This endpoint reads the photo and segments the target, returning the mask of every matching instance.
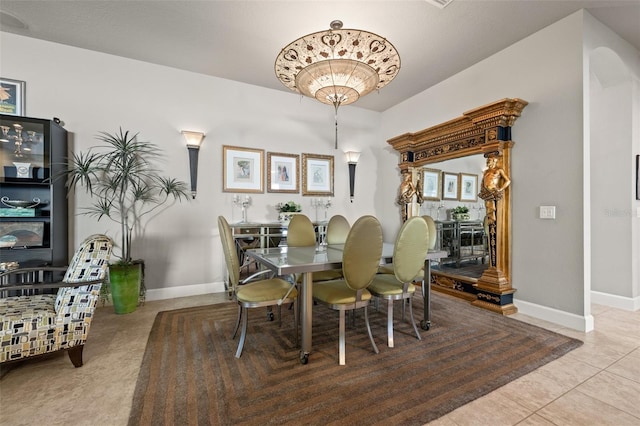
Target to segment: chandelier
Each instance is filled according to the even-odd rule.
[[[384,38],[368,31],[352,29],[342,29],[343,23],[338,20],[333,20],[328,31],[317,32],[299,38],[282,49],[275,62],[275,73],[279,80],[288,88],[305,96],[314,98],[323,103],[333,105],[335,109],[335,148],[337,149],[337,136],[338,128],[337,115],[339,106],[351,104],[374,90],[379,90],[393,80],[400,70],[400,58],[394,46]]]

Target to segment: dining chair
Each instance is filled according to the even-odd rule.
[[[236,359],[241,356],[246,337],[248,321],[248,310],[252,308],[280,306],[284,303],[292,303],[294,311],[295,333],[296,343],[298,335],[298,311],[295,307],[298,293],[294,285],[280,278],[267,278],[245,283],[240,286],[240,265],[234,243],[231,229],[227,221],[223,216],[218,216],[218,223],[231,288],[239,307],[237,321],[233,335],[234,339],[242,321],[242,326],[240,339],[236,353]]]
[[[344,216],[340,215],[333,215],[330,219],[327,225],[326,238],[327,244],[344,244],[350,229],[350,225],[348,221]]]
[[[303,214],[297,214],[292,216],[287,229],[287,246],[300,247],[315,246],[316,242],[316,235],[313,224],[307,216]]]
[[[393,328],[393,304],[395,300],[408,300],[410,320],[419,341],[421,338],[413,316],[411,300],[416,288],[413,282],[423,267],[429,245],[428,228],[427,222],[421,216],[414,216],[405,221],[398,234],[394,245],[393,266],[393,274],[377,274],[368,288],[373,296],[387,301],[387,342],[389,347],[394,347]],[[403,305],[403,319],[404,317],[404,303]]]
[[[326,236],[325,240],[328,245],[344,244],[347,236],[350,230],[350,225],[347,219],[341,215],[333,215],[330,219],[327,225]],[[343,278],[342,268],[337,270],[330,270],[315,272],[313,274],[313,279],[314,283]]]
[[[428,243],[429,241],[428,248],[430,250],[434,250],[436,245],[437,236],[437,232],[436,225],[434,220],[431,216],[427,215],[425,215],[421,217],[423,217],[427,224],[429,233],[428,238]]]
[[[287,246],[294,247],[310,247],[316,245],[316,234],[313,223],[311,221],[306,215],[300,214],[296,214],[290,220],[287,232]],[[342,274],[340,270],[329,270],[325,271],[313,272],[313,281],[324,281],[341,278]],[[299,274],[294,278],[297,283],[301,283],[303,278],[302,274]]]
[[[339,311],[339,365],[345,365],[345,312],[357,309],[363,309],[365,322],[370,340],[375,353],[379,353],[372,334],[368,317],[368,306],[372,295],[367,289],[376,274],[378,265],[382,254],[382,229],[380,223],[375,217],[367,215],[358,219],[350,230],[344,245],[342,262],[344,279],[325,281],[320,285],[313,285],[313,299],[319,303]]]
[[[434,219],[430,215],[425,215],[421,217],[426,221],[428,228],[428,250],[434,250],[436,246],[437,235],[437,231]],[[394,268],[392,263],[388,264],[384,264],[379,267],[379,273],[386,274],[394,274]],[[424,281],[424,269],[422,268],[415,277],[414,281]],[[424,285],[423,290],[424,292]]]

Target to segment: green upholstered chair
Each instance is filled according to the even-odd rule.
[[[341,215],[333,215],[330,219],[327,225],[326,236],[326,242],[328,245],[337,244],[344,244],[347,236],[350,230],[350,225],[347,219]],[[343,278],[343,273],[341,269],[339,270],[333,270],[321,271],[313,273],[313,279],[314,283]]]
[[[290,220],[287,232],[287,246],[294,247],[310,247],[316,245],[316,234],[313,223],[311,221],[306,215],[300,214],[295,214]],[[337,270],[329,270],[327,271],[319,271],[313,273],[313,281],[323,281],[340,278],[342,275],[341,271]],[[302,274],[298,274],[295,278],[296,283],[301,283],[303,278]]]
[[[313,285],[313,297],[315,301],[339,312],[339,365],[345,365],[345,311],[363,308],[365,321],[370,340],[375,353],[379,352],[372,335],[368,317],[368,306],[372,295],[367,289],[376,274],[378,265],[382,254],[382,230],[379,222],[374,216],[363,216],[356,221],[350,231],[344,244],[343,259],[343,279],[324,282],[320,285]]]
[[[350,230],[350,225],[348,221],[344,216],[340,215],[335,215],[330,218],[327,226],[326,241],[328,245],[335,244],[344,244],[347,236]]]
[[[283,303],[293,303],[296,339],[298,334],[297,326],[298,322],[298,312],[295,308],[298,293],[294,285],[280,278],[271,278],[240,284],[240,265],[230,226],[223,216],[218,216],[218,223],[230,283],[234,297],[238,304],[238,316],[233,336],[234,338],[242,321],[242,326],[240,339],[235,357],[238,359],[241,355],[246,338],[248,319],[248,310],[251,308],[279,306]]]
[[[432,217],[428,215],[423,215],[425,216],[422,216],[427,223],[429,233],[428,238],[429,243],[428,248],[430,250],[434,250],[436,245],[437,233],[435,222],[433,218]]]
[[[300,247],[315,246],[316,242],[316,235],[313,224],[307,216],[302,214],[297,214],[292,216],[287,229],[287,245],[293,247]]]
[[[387,339],[389,348],[394,346],[393,335],[393,304],[395,300],[408,300],[410,319],[417,337],[420,341],[421,339],[413,316],[411,300],[416,288],[413,282],[423,267],[425,258],[429,247],[428,228],[427,222],[420,215],[410,218],[404,223],[399,232],[394,247],[393,274],[377,274],[368,288],[373,296],[387,301]]]
[[[427,223],[428,229],[428,250],[434,250],[436,245],[437,233],[435,222],[431,216],[425,215],[421,217],[424,218]],[[386,274],[394,274],[393,264],[382,264],[379,269],[379,273]],[[413,281],[423,281],[424,277],[424,269],[421,269],[418,274]]]

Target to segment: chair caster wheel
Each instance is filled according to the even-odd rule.
[[[300,363],[304,365],[308,364],[309,356],[309,354],[307,353],[302,353],[301,351],[300,358]]]
[[[431,325],[429,321],[422,320],[420,323],[421,328],[424,330],[429,330]]]
[[[268,312],[267,315],[268,321],[274,321],[274,316],[273,312]]]

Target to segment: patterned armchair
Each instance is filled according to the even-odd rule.
[[[15,269],[0,274],[0,294],[9,296],[0,298],[0,364],[61,350],[67,350],[71,361],[76,368],[82,366],[82,353],[100,293],[101,286],[105,278],[113,243],[109,237],[102,235],[92,235],[84,241],[76,252],[61,281],[53,282],[45,278],[60,274],[66,268],[44,267]],[[37,294],[43,289],[59,288],[55,294]]]

